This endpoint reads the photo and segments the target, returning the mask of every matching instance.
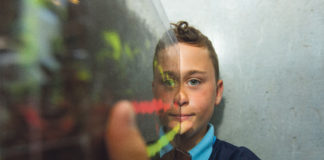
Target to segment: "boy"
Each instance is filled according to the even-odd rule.
[[[164,103],[173,104],[177,106],[159,115],[161,123],[163,127],[162,134],[171,130],[179,124],[180,128],[179,132],[172,142],[161,150],[159,155],[154,158],[169,159],[183,159],[202,160],[215,159],[219,160],[226,159],[244,159],[251,160],[259,158],[246,148],[242,147],[237,147],[226,142],[220,140],[215,137],[213,125],[209,123],[211,117],[215,107],[221,102],[223,90],[223,81],[219,79],[219,73],[218,60],[214,49],[210,40],[199,31],[193,27],[189,26],[187,22],[181,21],[176,24],[173,24],[174,28],[172,30],[178,42],[171,43],[167,43],[166,36],[161,39],[157,45],[154,57],[154,79],[152,85],[155,99],[162,99]]]
[[[154,79],[152,85],[155,98],[160,99],[165,103],[172,104],[176,106],[164,112],[159,113],[160,120],[163,127],[161,130],[161,136],[179,126],[179,131],[172,141],[159,152],[153,159],[200,160],[258,160],[258,157],[245,147],[238,147],[218,139],[214,135],[214,130],[213,125],[209,123],[211,117],[215,106],[221,102],[223,89],[223,81],[219,79],[219,72],[217,56],[213,47],[209,39],[196,29],[188,25],[188,22],[180,21],[179,23],[173,24],[174,28],[168,32],[174,32],[177,42],[170,42],[166,40],[168,33],[161,39],[157,45],[154,57]],[[113,110],[108,124],[107,137],[107,146],[110,158],[115,159],[146,159],[145,152],[144,142],[134,124],[134,114],[130,103],[126,102],[119,102]]]

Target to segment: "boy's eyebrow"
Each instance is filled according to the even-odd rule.
[[[198,70],[191,70],[187,72],[186,71],[185,77],[186,77],[196,74],[200,74],[204,75],[208,73],[207,72]],[[164,71],[163,74],[165,75],[169,75],[167,76],[174,78],[178,78],[179,76],[177,75],[179,74],[172,71]]]
[[[186,75],[191,76],[189,75],[198,74],[207,74],[207,72],[203,71],[195,70],[191,70],[187,72]]]
[[[187,71],[184,76],[184,79],[186,79],[195,74],[197,74],[206,75],[207,73],[207,72],[196,70],[189,70],[191,71]]]
[[[176,73],[172,71],[164,71],[163,73],[169,76],[173,77],[177,77],[177,73]]]
[[[179,80],[179,74],[173,71],[162,71],[164,72],[160,73],[160,75],[162,78],[163,79],[168,77],[174,79],[175,80]]]

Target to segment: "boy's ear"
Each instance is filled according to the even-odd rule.
[[[216,97],[215,104],[217,107],[218,103],[219,105],[222,99],[223,91],[224,87],[223,84],[223,80],[218,80],[216,84],[217,89],[216,92]]]

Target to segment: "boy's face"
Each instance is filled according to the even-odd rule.
[[[162,125],[168,130],[171,129],[180,123],[180,134],[189,136],[200,135],[204,135],[207,128],[207,124],[213,114],[214,106],[219,104],[221,100],[223,88],[222,80],[216,82],[214,69],[207,49],[193,46],[183,43],[178,43],[179,51],[170,48],[174,48],[174,45],[160,52],[158,56],[158,64],[163,71],[157,67],[155,69],[153,85],[153,92],[156,99],[161,99],[166,103],[179,105],[178,107],[174,107],[167,111],[159,114]]]

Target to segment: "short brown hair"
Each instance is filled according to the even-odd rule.
[[[164,49],[179,42],[181,42],[194,46],[205,48],[207,48],[211,60],[215,71],[215,76],[216,82],[218,81],[219,77],[219,67],[217,55],[211,42],[208,38],[197,29],[193,27],[188,25],[189,24],[185,21],[180,21],[176,24],[172,23],[171,22],[172,28],[167,31],[161,38],[156,46],[154,56],[154,62],[155,60],[156,62],[158,53]]]

